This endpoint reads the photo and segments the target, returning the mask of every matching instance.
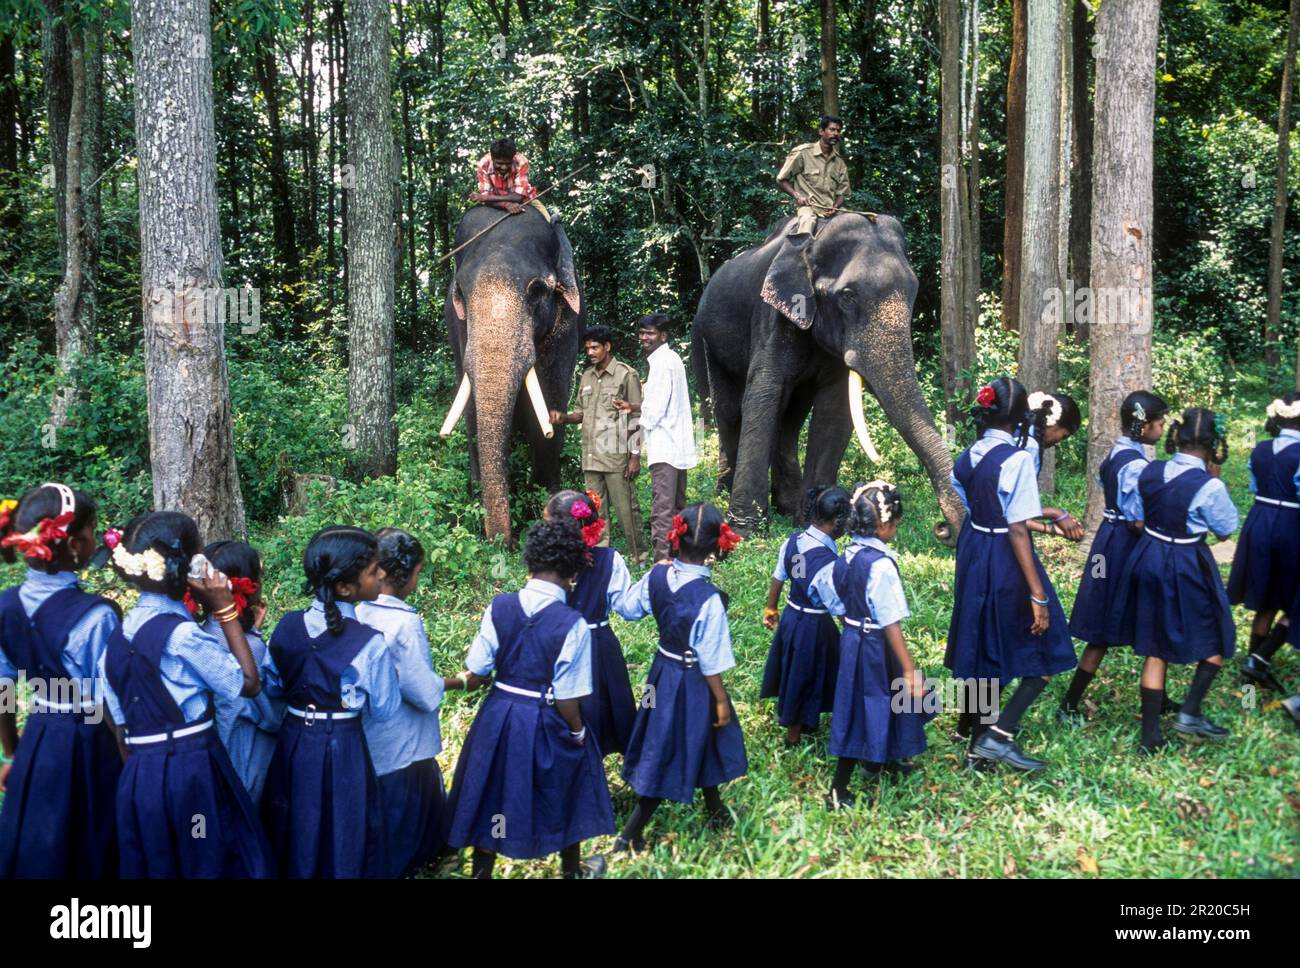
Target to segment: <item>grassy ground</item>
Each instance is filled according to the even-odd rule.
[[[1294,875],[1300,855],[1300,736],[1271,697],[1242,692],[1232,661],[1217,681],[1204,709],[1233,733],[1225,743],[1200,744],[1171,737],[1171,748],[1151,762],[1136,757],[1138,660],[1122,651],[1107,658],[1088,695],[1089,724],[1080,730],[1063,727],[1051,715],[1069,677],[1055,680],[1025,719],[1021,745],[1051,763],[1046,772],[1028,779],[1005,771],[981,776],[961,769],[962,746],[950,738],[957,714],[945,711],[928,728],[930,747],[909,779],[887,781],[851,811],[830,815],[822,803],[830,778],[825,729],[797,750],[786,750],[770,704],[756,698],[771,635],[759,625],[771,567],[789,522],[777,520],[768,536],[756,536],[715,569],[714,580],[731,595],[730,620],[738,666],[724,677],[744,728],[751,772],[722,791],[737,818],[734,828],[717,834],[705,829],[701,806],[663,805],[646,831],[654,843],[648,854],[611,863],[612,877],[884,876],[889,877],[1221,877]],[[950,610],[953,554],[929,538],[938,510],[916,459],[878,419],[872,425],[890,477],[903,486],[907,508],[896,544],[913,614],[903,629],[912,652],[930,675],[940,675]],[[424,613],[438,669],[448,675],[458,672],[484,607],[495,592],[517,588],[524,576],[518,557],[456,528],[437,542],[428,575],[412,600]],[[256,530],[252,540],[265,554],[271,623],[288,609],[303,607],[296,561],[317,520],[288,519]],[[1234,451],[1223,474],[1242,513],[1249,508],[1246,461],[1251,427],[1259,427],[1267,389],[1243,376],[1228,410]],[[399,523],[422,536],[440,525],[423,514],[417,492],[363,502],[343,494],[320,513],[367,528]],[[453,692],[443,706],[443,771],[449,778],[480,699]],[[1040,540],[1039,551],[1069,611],[1087,548]],[[652,619],[634,625],[614,618],[637,690],[656,646]],[[690,477],[690,498],[712,496],[717,439],[704,437],[702,462]],[[1082,473],[1066,467],[1053,503],[1082,512],[1086,487]],[[544,877],[557,875],[556,860],[516,862],[501,858],[497,876]],[[619,757],[605,760],[618,819],[626,818],[634,795],[618,776]],[[1278,656],[1279,677],[1300,689],[1300,657],[1288,649]],[[847,460],[842,481],[882,474],[855,451]],[[1190,669],[1173,669],[1169,689],[1176,698],[1186,689]],[[1239,649],[1247,642],[1249,617],[1238,611]],[[642,507],[649,509],[649,475],[641,476]],[[0,568],[0,585],[19,579],[20,571]],[[424,876],[459,876],[464,870],[444,871]],[[92,588],[105,585],[103,576],[90,577]],[[604,838],[587,848],[608,849]]]

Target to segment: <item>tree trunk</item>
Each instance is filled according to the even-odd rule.
[[[306,193],[306,202],[303,222],[304,230],[304,248],[311,254],[319,247],[318,209],[318,167],[319,137],[317,132],[315,108],[316,90],[314,53],[316,16],[313,0],[305,0],[303,11],[305,27],[305,40],[303,54],[303,69],[300,101],[303,132],[302,145],[302,160]]]
[[[1290,0],[1287,37],[1280,95],[1276,180],[1270,241],[1267,292],[1266,333],[1266,363],[1275,364],[1280,361],[1283,240],[1288,197],[1290,124],[1293,95],[1298,28],[1300,30],[1300,0]],[[1297,371],[1297,386],[1300,386],[1300,367]]]
[[[395,6],[399,30],[399,48],[402,61],[401,80],[401,105],[403,140],[403,157],[405,165],[405,183],[402,187],[405,209],[402,236],[405,245],[404,274],[409,310],[406,344],[411,351],[417,348],[417,338],[421,328],[419,324],[419,290],[416,261],[416,243],[417,239],[414,197],[416,187],[413,126],[411,114],[410,80],[411,66],[409,62],[406,20],[402,2],[398,0]],[[399,265],[403,260],[399,256]]]
[[[280,94],[274,54],[274,37],[264,36],[254,56],[254,73],[266,107],[269,130],[269,165],[273,238],[279,265],[277,275],[281,281],[280,297],[284,300],[291,319],[291,339],[301,340],[305,331],[305,311],[297,284],[301,278],[301,264],[296,235],[294,207],[287,163],[280,105]]]
[[[1012,0],[1012,42],[1007,89],[1006,122],[1006,146],[1002,302],[1003,322],[1006,329],[1019,330],[1021,255],[1023,229],[1025,153],[1026,0]]]
[[[963,287],[964,303],[964,323],[969,343],[969,363],[974,364],[974,336],[979,320],[979,295],[981,283],[981,274],[979,112],[979,0],[967,0],[968,13],[963,19],[967,53],[963,70],[965,93],[963,107],[963,140],[962,153],[966,168],[965,272]]]
[[[968,393],[963,374],[973,363],[972,331],[968,326],[965,291],[967,278],[966,251],[969,220],[966,209],[969,199],[961,153],[961,120],[962,112],[960,55],[963,21],[960,0],[940,0],[941,80],[940,181],[941,243],[940,285],[940,314],[943,376],[948,422],[955,426]]]
[[[1070,209],[1070,278],[1076,290],[1089,286],[1089,262],[1092,148],[1092,123],[1088,68],[1091,58],[1092,33],[1085,4],[1076,0],[1072,16],[1073,43],[1072,48],[1073,63],[1072,120]],[[1087,325],[1080,321],[1076,325],[1076,332],[1080,340],[1088,339]]]
[[[1127,393],[1151,386],[1153,158],[1156,52],[1160,0],[1109,0],[1101,5],[1096,20],[1096,63],[1090,282],[1093,295],[1093,316],[1090,334],[1090,388],[1088,466],[1089,496],[1086,522],[1090,531],[1100,523],[1104,497],[1094,478],[1120,432],[1120,407]]]
[[[68,31],[53,0],[47,0],[47,9],[42,24],[42,55],[47,123],[47,139],[51,150],[50,168],[45,179],[46,187],[52,190],[55,204],[55,221],[60,273],[64,272],[67,256],[66,174],[66,150],[68,142],[68,119],[72,97],[72,80]]]
[[[820,49],[821,53],[820,62],[822,93],[822,113],[832,115],[838,115],[838,81],[836,35],[836,0],[820,0]]]
[[[180,510],[194,517],[204,539],[244,534],[244,511],[235,458],[224,343],[224,318],[221,312],[222,262],[216,182],[216,149],[213,113],[210,14],[208,0],[133,0],[131,40],[134,65],[134,105],[141,242],[140,251],[151,462],[155,510]]]
[[[1021,249],[1019,378],[1030,391],[1056,389],[1061,300],[1061,282],[1058,265],[1060,138],[1060,0],[1028,0],[1026,82],[1023,235]],[[1054,452],[1043,450],[1040,489],[1047,494],[1054,492]]]
[[[65,172],[63,205],[66,245],[63,277],[55,296],[55,325],[57,353],[61,369],[68,374],[89,346],[89,334],[82,328],[85,317],[82,311],[85,253],[84,215],[82,185],[83,119],[86,90],[85,44],[80,29],[68,31],[71,95],[65,131],[67,139],[62,151]],[[60,427],[65,422],[70,393],[75,390],[66,383],[56,394],[51,411],[51,423]]]
[[[16,68],[16,54],[13,36],[0,37],[0,226],[9,231],[18,231],[22,222],[22,210],[18,193],[19,131],[19,96]],[[14,252],[8,250],[4,255],[6,265],[13,258]]]
[[[389,35],[388,3],[384,0],[349,0],[346,13],[348,59],[347,96],[348,159],[353,185],[344,192],[347,202],[349,358],[349,422],[347,445],[354,451],[349,468],[355,478],[395,474],[397,453],[393,364],[395,273],[395,148],[390,114]]]

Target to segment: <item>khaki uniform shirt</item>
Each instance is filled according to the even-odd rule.
[[[790,152],[777,176],[777,181],[790,181],[795,189],[810,200],[811,206],[798,208],[800,222],[795,231],[807,232],[812,230],[811,222],[817,216],[827,214],[832,208],[837,197],[849,195],[848,167],[836,147],[828,158],[822,154],[819,141],[801,145]]]
[[[581,378],[574,413],[582,415],[582,470],[604,472],[621,471],[626,467],[630,453],[640,451],[640,436],[637,416],[621,413],[613,407],[613,400],[625,400],[638,408],[643,400],[640,379],[632,367],[613,358],[602,373],[593,366],[586,369]]]

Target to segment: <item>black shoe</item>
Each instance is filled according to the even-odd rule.
[[[1013,739],[1003,735],[993,728],[989,728],[973,745],[970,752],[970,758],[1004,763],[1015,769],[1027,772],[1038,771],[1046,768],[1046,763],[1028,756],[1021,750]]]
[[[1168,746],[1168,742],[1162,739],[1153,745],[1148,745],[1144,743],[1139,744],[1138,750],[1140,757],[1153,757]]]
[[[872,763],[865,761],[861,761],[861,771],[868,781],[874,781],[878,780],[884,775],[886,768],[886,764]]]
[[[733,826],[734,820],[729,810],[724,807],[723,809],[710,815],[707,821],[707,828],[713,831],[719,831]]]
[[[1300,693],[1281,701],[1281,705],[1284,710],[1292,719],[1298,728],[1300,728]]]
[[[1267,661],[1252,653],[1246,658],[1241,667],[1241,675],[1244,682],[1256,685],[1264,689],[1280,693],[1285,693],[1285,689],[1272,673],[1271,664]]]
[[[851,810],[855,805],[855,800],[851,795],[847,794],[842,795],[833,789],[825,798],[826,808],[833,812],[843,810]]]
[[[645,851],[647,845],[643,837],[639,836],[630,841],[619,834],[615,839],[613,846],[613,853],[640,853]]]
[[[1058,707],[1055,714],[1057,721],[1064,725],[1071,727],[1079,728],[1087,725],[1087,719],[1084,713],[1077,707],[1071,708],[1063,705]]]
[[[1192,715],[1180,712],[1171,727],[1180,733],[1214,739],[1221,739],[1231,734],[1228,729],[1213,723],[1202,715]]]
[[[1162,699],[1161,715],[1169,715],[1177,713],[1181,710],[1181,703],[1173,701],[1166,692]]]
[[[579,865],[579,869],[573,879],[602,879],[607,869],[607,863],[604,855],[595,855],[581,861]]]
[[[916,772],[917,768],[915,764],[909,759],[895,761],[891,761],[886,764],[885,771],[891,774],[902,776],[909,776]]]

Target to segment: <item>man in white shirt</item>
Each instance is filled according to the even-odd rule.
[[[623,412],[640,414],[641,445],[650,469],[652,486],[652,538],[655,562],[669,559],[668,533],[674,516],[686,506],[687,471],[698,462],[693,433],[691,408],[685,370],[680,357],[667,345],[669,320],[663,313],[642,317],[638,327],[639,340],[649,363],[649,372],[639,408],[625,401],[615,401],[614,406]]]

